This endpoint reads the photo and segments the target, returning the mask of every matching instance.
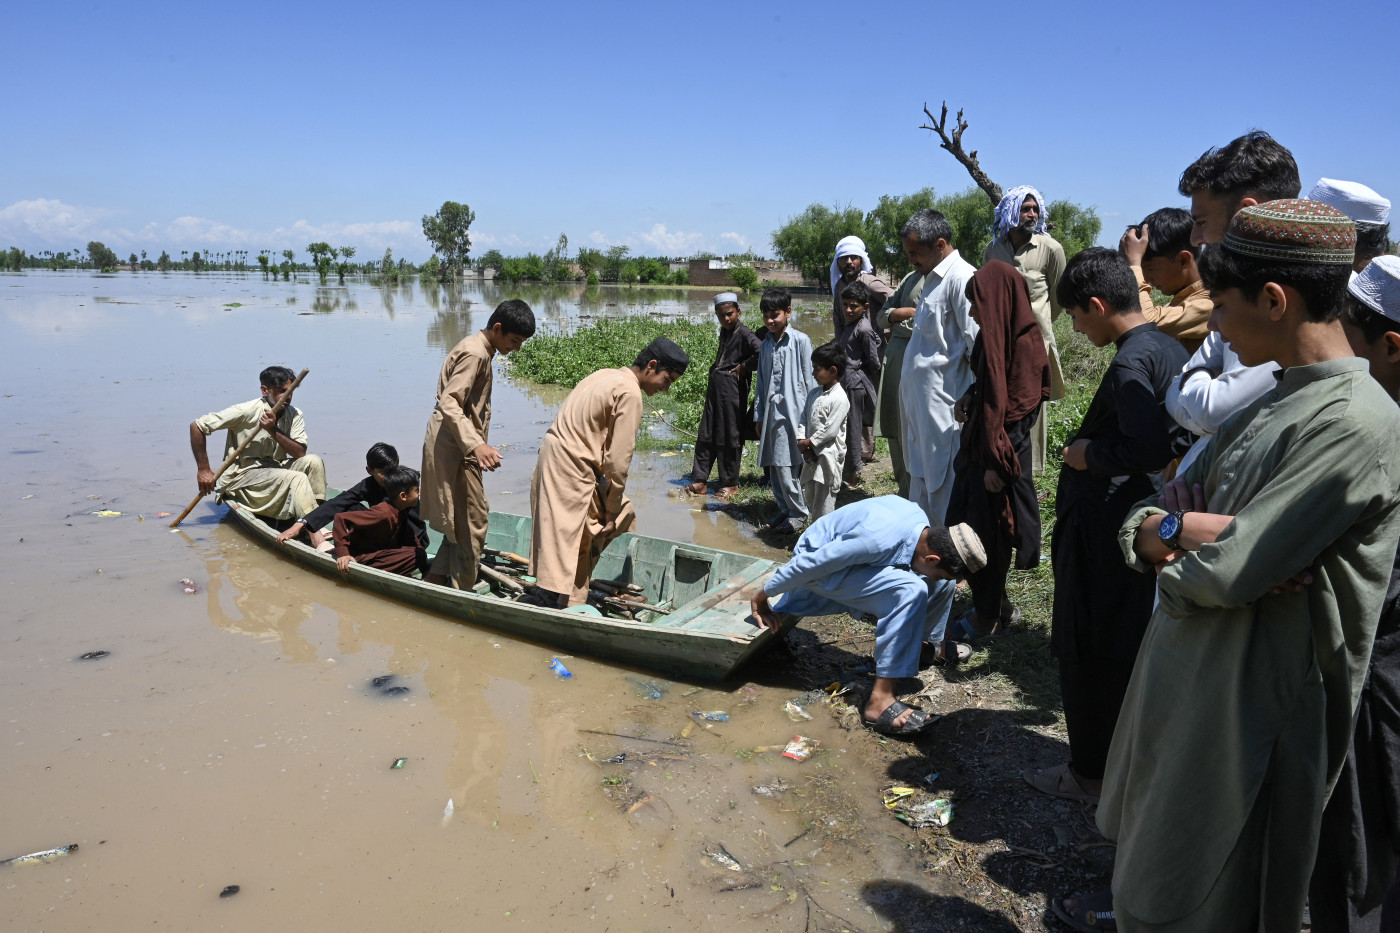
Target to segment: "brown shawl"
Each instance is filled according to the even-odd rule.
[[[1018,422],[1037,409],[1050,393],[1049,365],[1040,328],[1032,311],[1026,280],[1012,265],[994,260],[975,273],[971,281],[971,299],[981,321],[973,358],[976,391],[962,433],[962,442],[982,468],[994,468],[1008,484],[1021,477],[1020,462],[1006,431],[1006,425]]]

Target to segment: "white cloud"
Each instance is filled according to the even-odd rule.
[[[670,232],[665,224],[657,223],[647,232],[633,234],[631,238],[634,245],[643,253],[670,255],[688,255],[702,249],[707,238],[704,234],[698,233]]]
[[[42,198],[16,202],[0,210],[0,235],[9,243],[20,246],[38,239],[45,245],[68,246],[76,240],[87,240],[98,228],[99,222],[106,213],[98,209],[69,205],[55,199]]]
[[[736,232],[726,232],[719,235],[720,239],[732,241],[738,248],[738,252],[744,252],[748,250],[750,246],[750,242],[747,237]]]

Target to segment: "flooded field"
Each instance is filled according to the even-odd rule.
[[[795,724],[783,708],[801,690],[770,664],[756,682],[697,687],[579,657],[566,658],[572,679],[552,675],[549,649],[410,609],[308,573],[244,537],[205,499],[177,533],[165,527],[195,492],[186,426],[197,416],[258,395],[257,372],[272,362],[312,371],[296,400],[335,486],[357,480],[369,444],[388,440],[415,466],[442,356],[505,296],[529,299],[546,327],[568,326],[607,314],[709,317],[707,292],[469,288],[451,297],[434,288],[265,282],[259,275],[33,273],[0,276],[0,565],[0,706],[4,711],[0,859],[76,843],[79,849],[45,864],[0,867],[9,930],[296,928],[721,930],[742,922],[769,929],[891,929],[870,892],[914,883],[877,798],[847,793],[862,766],[829,714]],[[780,558],[732,517],[673,495],[690,453],[638,455],[629,486],[643,533]],[[516,383],[498,362],[492,442],[506,451],[505,466],[486,480],[493,509],[524,514],[537,442],[564,393]],[[822,743],[805,763],[783,757],[780,748],[798,731]],[[695,724],[691,712],[726,710],[729,722]],[[818,334],[826,324],[815,314],[797,324]]]

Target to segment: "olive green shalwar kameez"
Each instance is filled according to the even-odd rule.
[[[309,453],[297,459],[292,459],[270,433],[260,429],[261,415],[272,407],[264,398],[258,398],[201,416],[193,423],[206,437],[219,430],[227,430],[223,455],[226,459],[252,432],[256,434],[234,463],[220,476],[216,488],[220,499],[236,501],[258,515],[280,520],[297,519],[313,511],[326,497],[326,474],[322,457]],[[299,444],[307,446],[307,434],[301,410],[289,404],[279,414],[277,425],[279,431]]]
[[[1118,846],[1112,887],[1119,930],[1299,930],[1322,810],[1343,763],[1400,529],[1400,413],[1359,359],[1346,358],[1287,369],[1274,389],[1225,424],[1184,476],[1187,484],[1202,484],[1209,512],[1235,516],[1216,541],[1169,563],[1159,576],[1160,601],[1142,643],[1111,747],[1098,816],[1099,826]],[[1120,542],[1129,563],[1147,572],[1132,546],[1139,526],[1150,514],[1161,514],[1154,496],[1138,505],[1121,528]],[[1269,593],[1305,568],[1314,577],[1303,593]]]

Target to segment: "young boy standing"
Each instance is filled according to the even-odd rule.
[[[797,428],[798,448],[804,459],[801,474],[802,491],[812,521],[834,511],[850,440],[847,430],[847,420],[850,404],[840,381],[847,362],[844,352],[834,341],[815,348],[812,353],[812,373],[816,386],[809,392],[804,408],[803,417]]]
[[[1353,222],[1320,201],[1286,199],[1243,208],[1231,219],[1221,245],[1206,248],[1200,270],[1216,304],[1211,321],[1248,367],[1274,361],[1283,369],[1275,387],[1222,426],[1200,457],[1162,492],[1138,503],[1121,528],[1122,554],[1150,578],[1155,567],[1160,601],[1146,633],[1110,753],[1097,824],[1118,845],[1112,886],[1119,930],[1297,930],[1301,922],[1322,811],[1347,755],[1358,701],[1400,534],[1400,411],[1355,356],[1339,319],[1356,242]]]
[[[857,281],[842,287],[840,300],[845,322],[837,338],[848,360],[842,379],[850,407],[847,422],[847,455],[843,478],[848,485],[859,486],[865,428],[874,423],[876,387],[879,383],[881,364],[881,344],[870,322],[869,315],[871,293],[865,283]]]
[[[417,505],[420,497],[419,473],[411,468],[396,466],[385,472],[384,484],[386,499],[367,509],[342,512],[335,517],[333,529],[334,547],[332,553],[341,572],[346,572],[352,562],[404,576],[426,571],[428,562],[425,551],[412,526],[402,517],[407,510]]]
[[[762,343],[755,399],[755,424],[760,436],[759,465],[769,468],[769,481],[779,513],[767,526],[771,531],[793,533],[800,530],[792,524],[805,525],[808,513],[800,484],[802,456],[797,446],[796,426],[811,388],[811,341],[807,336],[789,325],[791,314],[791,297],[785,289],[769,288],[761,295],[760,308],[770,337]]]
[[[1161,331],[1178,340],[1189,353],[1195,353],[1209,334],[1207,323],[1214,305],[1200,280],[1196,262],[1201,247],[1192,244],[1191,236],[1193,225],[1190,213],[1180,208],[1163,208],[1148,215],[1140,225],[1127,229],[1120,241],[1120,252],[1127,258],[1139,285],[1140,306],[1146,320],[1156,324]],[[1156,306],[1152,297],[1153,288],[1171,296],[1167,306]]]
[[[727,498],[736,493],[744,440],[743,432],[752,375],[760,354],[760,340],[740,320],[738,297],[733,291],[717,294],[714,300],[715,314],[719,324],[719,340],[715,361],[709,371],[705,402],[696,441],[691,483],[687,490],[696,495],[705,495],[712,466],[717,459],[719,466],[719,498]]]
[[[488,523],[489,509],[482,479],[483,471],[494,471],[503,460],[499,451],[488,443],[491,416],[492,364],[496,353],[504,355],[518,349],[535,331],[535,319],[529,304],[516,298],[500,303],[483,330],[463,339],[448,355],[439,374],[436,407],[428,422],[422,455],[424,499],[423,515],[427,522],[444,537],[425,580],[469,590],[475,583]]]
[[[389,444],[381,442],[371,446],[366,454],[366,478],[321,505],[280,534],[277,539],[278,545],[307,532],[312,546],[320,550],[331,550],[322,530],[340,513],[374,506],[387,499],[384,483],[386,472],[400,464],[396,448]],[[426,547],[428,543],[426,528],[416,505],[404,511],[403,518],[411,525],[420,544]]]
[[[1072,314],[1074,329],[1100,348],[1114,343],[1118,349],[1079,427],[1065,449],[1057,489],[1052,554],[1055,585],[1050,648],[1059,662],[1061,691],[1070,748],[1070,762],[1023,775],[1038,790],[1071,800],[1094,801],[1100,793],[1110,741],[1154,600],[1154,580],[1127,567],[1120,557],[1119,529],[1134,504],[1161,486],[1160,470],[1172,459],[1173,425],[1162,406],[1167,387],[1178,376],[1188,356],[1180,344],[1146,321],[1139,306],[1137,283],[1126,260],[1115,251],[1096,247],[1079,252],[1067,265],[1058,287],[1059,304]]]

